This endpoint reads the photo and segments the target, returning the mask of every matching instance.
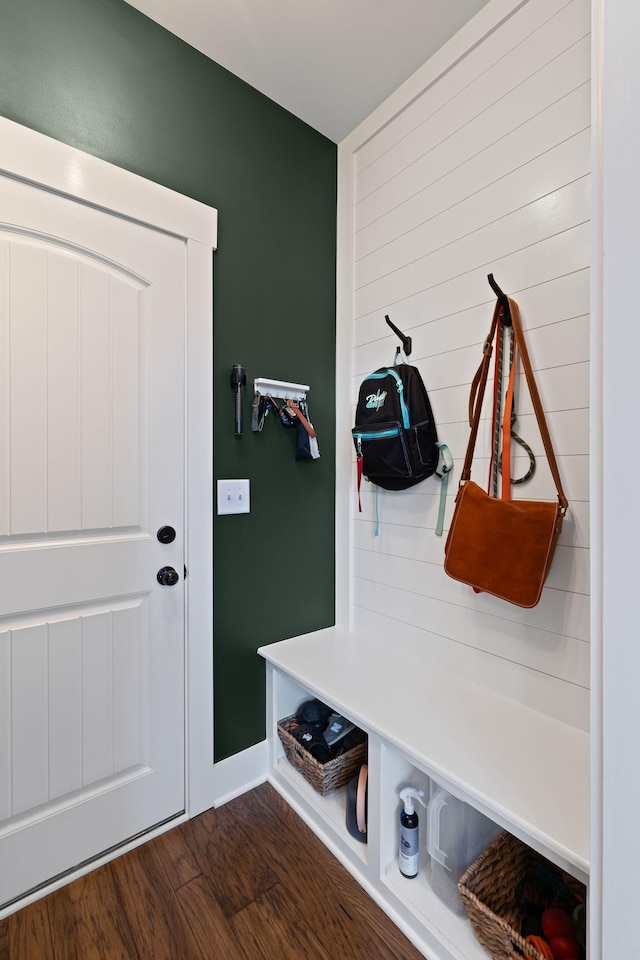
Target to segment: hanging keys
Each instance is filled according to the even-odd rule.
[[[252,432],[261,432],[264,426],[265,421],[272,407],[275,406],[271,398],[255,392],[252,406]]]

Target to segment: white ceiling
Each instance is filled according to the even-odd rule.
[[[190,44],[338,143],[423,63],[485,4],[488,0],[129,0],[130,4]]]

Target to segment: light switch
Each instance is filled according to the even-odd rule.
[[[236,479],[234,480],[217,480],[217,509],[218,515],[250,513],[250,483],[249,479]]]

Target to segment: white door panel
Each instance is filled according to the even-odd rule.
[[[0,907],[35,887],[184,810],[184,594],[183,579],[185,256],[184,241],[39,189],[0,176]],[[160,586],[155,574],[168,564],[181,574],[175,587]],[[177,529],[173,544],[159,544],[155,532],[166,523]]]

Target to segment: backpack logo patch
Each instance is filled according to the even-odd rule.
[[[379,410],[383,407],[387,394],[386,390],[381,392],[378,388],[377,393],[366,396],[366,408],[370,409]]]

